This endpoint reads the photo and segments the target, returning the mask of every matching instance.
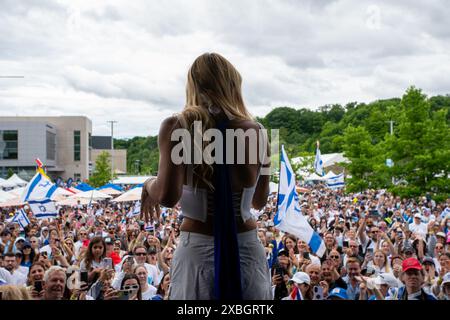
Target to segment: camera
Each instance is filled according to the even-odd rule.
[[[86,271],[81,271],[80,274],[80,281],[86,283],[88,283],[88,272]]]
[[[34,283],[34,287],[37,292],[41,292],[43,290],[42,281],[40,280],[36,280]]]
[[[313,289],[313,300],[322,300],[324,299],[323,294],[323,288],[320,286],[314,286]]]
[[[278,268],[275,268],[275,274],[280,275],[282,277],[284,277],[285,273],[285,272],[284,268],[280,267],[276,267]]]

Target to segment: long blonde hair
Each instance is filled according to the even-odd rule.
[[[31,297],[29,293],[27,288],[23,286],[7,285],[2,285],[4,286],[0,286],[0,293],[2,296],[2,300],[31,300]]]
[[[202,135],[207,130],[214,127],[216,122],[210,112],[210,108],[217,108],[226,115],[228,119],[247,120],[253,120],[244,103],[241,90],[242,80],[241,76],[232,64],[222,56],[216,53],[205,53],[197,58],[192,65],[188,73],[186,91],[186,105],[182,112],[178,115],[181,125],[194,135],[194,121],[201,121],[202,125],[201,132],[197,133]],[[193,170],[195,175],[209,186],[212,187],[211,180],[213,172],[213,167],[205,163],[194,165]],[[202,141],[202,146],[193,145],[194,149],[200,149],[202,153],[204,149],[209,143]]]

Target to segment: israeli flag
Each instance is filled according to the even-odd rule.
[[[315,172],[320,176],[323,176],[324,174],[323,166],[323,162],[321,157],[321,153],[318,145],[317,144],[315,160],[314,165]]]
[[[39,168],[38,171],[25,188],[21,198],[22,202],[25,202],[29,200],[33,200],[50,199],[52,195],[57,189],[57,185],[51,182],[50,178],[45,174],[41,168]]]
[[[334,177],[332,177],[327,180],[327,184],[328,188],[334,189],[341,188],[345,186],[344,179],[344,175],[342,172],[341,174],[337,175]]]
[[[23,209],[20,209],[15,215],[11,221],[11,222],[15,222],[18,223],[22,231],[25,227],[30,224],[30,222],[27,216],[27,215]]]
[[[298,195],[296,191],[295,176],[294,171],[293,171],[283,145],[282,149],[280,165],[280,174],[277,210],[274,220],[275,227],[280,230],[292,234],[308,243],[312,251],[320,257],[324,254],[326,248],[324,242],[321,238],[318,233],[315,232],[301,212]]]
[[[139,201],[137,201],[134,206],[132,213],[133,216],[140,215],[141,206],[141,202]]]
[[[37,219],[54,218],[58,217],[58,213],[55,205],[54,202],[49,199],[45,199],[43,200],[29,200],[28,203],[33,213]]]

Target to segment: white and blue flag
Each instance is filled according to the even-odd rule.
[[[33,213],[37,219],[54,218],[58,217],[58,213],[55,205],[54,202],[49,199],[45,199],[43,200],[29,200],[28,203]]]
[[[23,209],[20,209],[14,216],[11,221],[19,224],[21,230],[24,230],[25,227],[30,224],[30,222],[27,216],[27,215]]]
[[[33,200],[50,199],[53,194],[57,189],[57,185],[51,182],[50,178],[44,173],[42,169],[38,169],[38,171],[25,188],[21,198],[22,202],[25,202],[29,200]]]
[[[323,176],[324,175],[323,162],[321,156],[320,148],[319,147],[319,143],[317,143],[316,154],[314,163],[314,167],[315,171],[319,176]]]
[[[274,220],[275,227],[283,231],[294,235],[308,244],[313,252],[320,257],[324,254],[326,248],[324,242],[317,232],[315,232],[301,212],[298,195],[296,190],[295,175],[293,171],[283,145],[282,150],[280,164],[280,174],[277,210]]]
[[[328,188],[334,189],[341,188],[345,186],[344,179],[344,174],[342,173],[340,174],[330,178],[327,180],[327,184]]]

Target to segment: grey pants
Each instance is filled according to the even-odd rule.
[[[171,282],[169,296],[171,300],[210,300],[214,299],[214,237],[196,233],[188,232],[181,232],[179,244],[175,250],[170,271]],[[241,269],[242,291],[244,300],[272,300],[271,279],[264,249],[257,236],[256,229],[242,233],[238,233],[238,239]]]

